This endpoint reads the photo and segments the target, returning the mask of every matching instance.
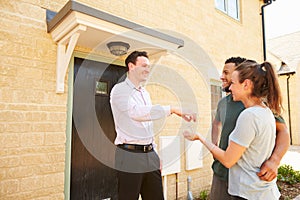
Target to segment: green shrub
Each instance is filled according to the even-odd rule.
[[[286,182],[292,185],[293,184],[300,182],[300,171],[296,171],[291,167],[293,166],[287,165],[283,165],[278,168],[278,173],[277,177],[279,181]]]
[[[208,190],[202,190],[201,192],[200,190],[199,199],[202,200],[208,200],[208,194],[209,194]]]

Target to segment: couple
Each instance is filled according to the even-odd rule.
[[[280,117],[281,109],[281,97],[280,90],[276,75],[271,64],[267,62],[259,64],[254,61],[243,59],[239,57],[227,59],[221,77],[223,83],[222,87],[227,92],[232,93],[225,97],[219,102],[217,113],[213,123],[212,134],[212,143],[207,141],[201,134],[197,133],[183,132],[184,136],[190,140],[200,140],[210,151],[215,159],[213,166],[214,174],[211,192],[211,200],[226,199],[279,199],[280,194],[277,187],[276,182],[277,168],[281,159],[289,147],[289,135],[283,119]],[[221,139],[218,147],[218,134],[220,123],[222,126]]]
[[[187,121],[196,121],[196,114],[182,113],[181,111],[170,106],[152,105],[149,93],[140,84],[146,80],[150,71],[149,65],[150,65],[147,53],[135,51],[126,58],[125,63],[128,70],[128,75],[125,81],[115,85],[111,92],[111,104],[117,135],[115,142],[117,146],[116,153],[116,168],[118,171],[118,195],[120,200],[125,199],[131,200],[137,199],[140,193],[143,199],[154,199],[156,200],[163,199],[162,183],[159,158],[154,150],[155,146],[153,138],[152,120],[162,118],[174,114],[178,115]],[[218,159],[222,162],[229,162],[231,166],[236,163],[243,154],[247,155],[248,150],[246,141],[255,138],[256,134],[253,131],[250,137],[242,137],[244,143],[239,143],[238,133],[233,139],[233,149],[235,153],[230,153],[228,161],[224,151],[212,144],[206,142],[199,134],[184,132],[186,138],[193,140],[200,139],[213,153],[214,157]],[[231,82],[235,83],[231,86],[232,92],[236,86],[238,92],[234,93],[234,100],[242,100],[240,96],[252,97],[251,92],[258,86],[253,84],[255,80],[248,79],[246,75],[245,80],[240,80],[240,75],[237,70],[235,77]],[[268,81],[261,83],[266,89],[260,91],[271,91],[272,81],[276,82],[274,74],[271,73],[271,67],[267,62],[260,66],[256,63],[249,63],[245,62],[245,69],[260,70],[258,74],[262,73]],[[263,143],[268,142],[267,146],[268,150],[264,152],[262,161],[266,160],[271,154],[275,141],[275,122],[274,117],[269,120],[268,131],[274,133],[263,136],[272,138],[274,139],[262,140]],[[265,123],[267,117],[270,117],[270,111],[261,100],[266,94],[254,98],[250,107],[265,114]],[[278,92],[277,99],[268,99],[269,106],[275,106],[273,111],[278,111],[277,100],[280,100]],[[277,84],[273,92],[276,93],[279,88]],[[246,115],[247,120],[253,120],[252,116],[248,119],[250,115]],[[245,122],[250,128],[254,122],[249,124]],[[240,185],[237,181],[233,183]],[[241,90],[246,87],[248,90]]]

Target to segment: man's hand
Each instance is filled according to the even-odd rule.
[[[171,114],[175,114],[179,116],[180,117],[182,117],[185,121],[189,122],[194,121],[192,122],[196,122],[196,115],[197,117],[196,113],[188,112],[183,112],[179,109],[177,108],[171,107]]]
[[[266,181],[270,181],[274,180],[277,176],[278,164],[277,164],[274,162],[270,160],[268,160],[264,162],[260,169],[260,173],[259,171],[257,174],[261,180]]]
[[[192,122],[196,122],[196,114],[194,113],[190,113],[192,114],[182,114],[182,116],[181,116],[185,121],[189,122],[194,121]]]

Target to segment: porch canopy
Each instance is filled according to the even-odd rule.
[[[90,49],[97,49],[97,51],[110,52],[106,45],[108,42],[120,41],[125,42],[129,44],[131,50],[147,48],[151,49],[151,53],[155,54],[156,52],[167,51],[173,51],[185,45],[183,40],[153,29],[145,27],[135,23],[87,6],[74,1],[70,1],[57,13],[47,10],[47,31],[51,34],[53,39],[57,44],[57,57],[56,92],[59,93],[64,93],[64,80],[71,57],[76,46],[78,46]]]

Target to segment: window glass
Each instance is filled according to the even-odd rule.
[[[228,15],[236,19],[239,19],[238,12],[238,0],[228,0],[228,10],[227,8],[228,12]]]
[[[239,18],[239,0],[215,0],[215,4],[216,8],[222,11],[228,15],[229,16],[233,18],[238,20]]]
[[[213,121],[214,118],[216,113],[217,107],[219,101],[222,97],[222,88],[220,86],[212,85],[211,86],[211,116]]]
[[[96,92],[95,90],[96,95],[108,95],[108,81],[96,81]]]
[[[217,8],[225,12],[226,10],[226,5],[224,0],[215,0],[215,2],[216,8]]]

